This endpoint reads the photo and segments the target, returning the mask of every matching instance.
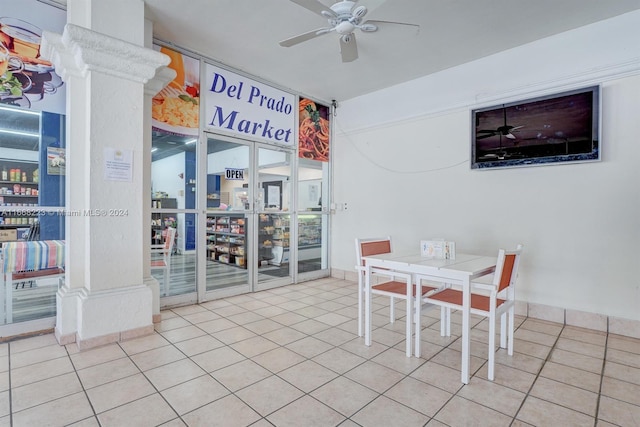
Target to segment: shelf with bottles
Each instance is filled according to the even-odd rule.
[[[4,198],[0,202],[0,206],[21,206],[25,203],[32,203],[37,202],[39,191],[39,170],[37,162],[0,159],[0,197]]]
[[[33,161],[27,161],[7,159],[0,159],[0,184],[26,183],[37,184],[39,180],[39,166],[37,162]]]
[[[234,265],[242,268],[246,268],[246,264],[245,260],[246,254],[246,232],[244,215],[224,215],[208,214],[206,224],[207,258],[217,262]]]
[[[34,224],[37,218],[37,215],[28,213],[29,212],[24,213],[18,212],[14,213],[10,213],[2,212],[0,215],[0,228],[14,228],[27,227]]]

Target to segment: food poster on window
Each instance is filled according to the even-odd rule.
[[[55,72],[53,64],[48,60],[41,57],[40,50],[43,30],[62,34],[66,21],[66,12],[62,9],[33,0],[0,0],[0,104],[9,105],[27,109],[65,114],[66,93],[61,77]]]
[[[222,68],[207,64],[205,77],[203,81],[205,109],[204,125],[216,132],[231,134],[236,136],[290,146],[294,145],[295,136],[294,132],[295,124],[295,96],[291,94]]]
[[[329,162],[330,135],[329,126],[329,107],[317,104],[313,101],[305,98],[300,98],[299,107],[299,157],[307,159],[325,162]]]
[[[200,85],[199,80],[199,60],[189,57],[169,48],[154,45],[154,49],[170,57],[171,61],[168,67],[176,71],[176,76],[169,84],[153,97],[152,104],[152,125],[154,129],[172,134],[184,136],[198,136],[199,126]]]

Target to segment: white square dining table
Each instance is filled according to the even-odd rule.
[[[365,263],[365,344],[371,346],[371,295],[369,291],[371,284],[371,268],[382,268],[421,276],[426,280],[462,286],[463,292],[462,329],[462,346],[461,381],[467,385],[469,381],[470,359],[470,302],[471,298],[470,283],[477,278],[494,272],[496,266],[497,258],[471,254],[457,253],[455,259],[440,259],[424,257],[417,253],[388,253],[361,257]],[[416,318],[416,328],[420,327],[420,319]],[[419,350],[419,343],[416,343],[415,348]],[[416,333],[416,341],[419,339]]]

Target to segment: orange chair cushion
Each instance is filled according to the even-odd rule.
[[[451,304],[462,306],[462,292],[454,289],[446,289],[429,297],[429,299],[441,301]],[[489,312],[490,310],[490,298],[486,296],[471,293],[471,307],[474,309]],[[502,299],[496,299],[497,306],[499,306],[506,301]]]
[[[24,280],[47,276],[50,275],[55,275],[64,274],[64,269],[60,268],[55,268],[53,269],[48,269],[32,271],[16,272],[12,273],[12,280],[16,281],[17,280]]]
[[[382,240],[378,241],[361,242],[361,256],[368,256],[382,254],[391,252],[391,244],[390,240]]]
[[[515,254],[505,255],[502,273],[499,284],[498,291],[501,291],[510,285],[511,279],[515,262],[516,256]]]
[[[166,267],[166,262],[165,264],[164,260],[153,260],[155,261],[151,261],[151,267]]]
[[[372,290],[376,290],[381,291],[398,294],[404,296],[406,295],[406,288],[407,282],[401,281],[392,281],[388,282],[372,286]],[[422,289],[422,296],[429,292],[438,288],[423,286]],[[416,297],[416,288],[417,287],[413,286],[413,296]]]

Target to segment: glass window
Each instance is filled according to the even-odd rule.
[[[160,282],[161,296],[173,296],[195,292],[196,258],[196,240],[197,214],[187,211],[196,207],[196,154],[197,138],[192,136],[182,136],[155,129],[152,133],[152,162],[151,173],[152,177],[151,220],[151,244],[158,246],[171,246],[171,254],[167,257],[162,251],[152,251],[152,267],[151,274]],[[164,257],[168,258],[169,268],[153,268],[154,264],[165,265]],[[167,236],[173,236],[173,242],[166,242]],[[170,229],[176,230],[174,235]]]
[[[323,208],[328,201],[328,162],[308,159],[299,159],[298,200],[298,273],[303,273],[321,270],[328,268],[328,219],[327,210]]]
[[[55,316],[56,308],[56,292],[59,279],[64,273],[64,214],[66,157],[65,152],[65,117],[59,114],[29,110],[2,104],[0,119],[0,239],[2,249],[0,253],[0,265],[9,291],[0,310],[0,323],[8,324]],[[47,257],[41,256],[44,250],[48,251]],[[21,263],[13,261],[21,258]]]

